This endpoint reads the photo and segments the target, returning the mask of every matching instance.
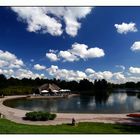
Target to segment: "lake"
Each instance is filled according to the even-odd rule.
[[[8,100],[4,102],[5,105],[14,108],[26,110],[37,111],[45,111],[63,113],[126,113],[139,112],[140,110],[140,100],[135,93],[117,92],[115,92],[109,95],[108,94],[91,96],[78,96],[70,98],[49,99],[28,99],[22,98],[24,99],[18,99]]]

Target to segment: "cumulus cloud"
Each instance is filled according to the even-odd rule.
[[[136,24],[132,22],[128,23],[123,22],[122,24],[117,24],[113,25],[116,27],[118,33],[123,34],[127,34],[129,32],[136,32],[139,30],[136,28]]]
[[[42,70],[46,69],[46,67],[42,65],[38,64],[35,64],[34,67],[35,70]]]
[[[72,81],[73,80],[78,81],[83,79],[87,79],[92,82],[94,82],[95,79],[105,79],[109,82],[114,83],[118,83],[118,84],[132,81],[135,82],[136,82],[140,81],[140,76],[134,74],[138,74],[138,73],[135,68],[134,70],[133,68],[133,72],[134,73],[131,73],[132,71],[130,71],[131,74],[132,75],[127,75],[126,72],[123,71],[121,72],[102,71],[96,71],[91,68],[88,68],[83,71],[77,70],[67,69],[63,68],[59,68],[59,67],[55,65],[51,65],[50,67],[46,69],[46,71],[50,76],[54,78],[68,81]],[[132,69],[130,66],[129,70],[132,70]],[[35,73],[34,76],[35,78]]]
[[[50,75],[54,75],[54,73],[58,70],[58,66],[52,65],[51,66],[51,67],[46,70],[48,71]]]
[[[70,49],[63,51],[62,50],[57,53],[58,54],[52,53],[47,53],[45,54],[50,55],[54,57],[58,60],[58,58],[61,59],[63,59],[63,61],[67,61],[71,62],[81,60],[79,59],[83,59],[85,60],[91,58],[96,58],[103,57],[105,55],[104,50],[97,47],[91,48],[90,49],[87,45],[83,44],[76,43],[72,44],[72,45],[71,49]],[[52,59],[52,58],[47,56],[51,61]]]
[[[57,66],[53,65],[50,66],[52,67],[47,68],[44,66],[39,64],[35,64],[33,67],[33,69],[40,70],[44,70],[41,74],[33,72],[28,66],[24,64],[24,62],[15,55],[7,51],[4,51],[0,50],[0,74],[4,74],[7,78],[14,77],[19,79],[26,78],[30,78],[34,79],[39,77],[40,78],[46,78],[46,75],[43,73],[46,72],[51,76],[58,79],[63,79],[69,81],[75,80],[78,81],[83,79],[87,79],[93,82],[94,82],[95,79],[105,79],[109,82],[118,83],[122,83],[131,81],[135,82],[140,81],[140,68],[138,67],[132,67],[132,66],[128,69],[130,74],[129,75],[124,72],[125,71],[120,72],[116,72],[114,73],[110,71],[96,71],[89,67],[83,71],[77,70],[70,70],[62,68],[61,69]],[[80,56],[78,57],[77,54],[77,49],[73,51],[76,52],[74,55],[78,58],[85,56],[83,55],[85,55],[81,49],[82,53],[78,55]],[[116,66],[119,67],[123,69],[124,70],[125,68],[121,65]],[[55,53],[57,51],[53,51],[52,54],[53,52]],[[85,49],[88,50],[88,48]]]
[[[126,76],[124,72],[114,72],[114,73],[110,71],[96,71],[91,68],[84,69],[86,70],[84,71],[74,70],[62,69],[64,68],[60,69],[58,66],[52,65],[50,65],[52,66],[48,68],[45,70],[49,73],[48,74],[57,79],[62,79],[68,81],[76,80],[77,81],[84,79],[88,79],[89,81],[94,82],[95,79],[102,80],[100,79],[105,79],[109,82],[114,83],[118,83],[118,84],[132,81],[136,82],[140,80],[140,77],[136,76],[131,76],[133,75],[127,76]]]
[[[96,72],[93,70],[94,69],[88,68],[84,71],[88,74],[92,74]]]
[[[38,77],[43,78],[44,75],[42,74],[33,73],[31,70],[28,70],[27,66],[26,66],[22,60],[22,59],[17,58],[17,56],[16,55],[11,53],[12,52],[4,51],[0,50],[0,74],[4,74],[7,78],[14,77],[19,79],[26,78],[31,78],[33,79]]]
[[[23,66],[24,66],[24,64],[22,60],[17,58],[15,55],[7,51],[4,51],[0,50],[0,68],[4,67],[11,68],[19,68]]]
[[[7,76],[8,77],[9,77],[13,76],[14,72],[14,70],[12,69],[0,69],[0,74],[3,74]]]
[[[88,79],[93,82],[94,82],[95,79],[105,79],[109,82],[114,83],[124,83],[131,80],[130,79],[130,78],[125,76],[124,73],[125,72],[114,72],[114,73],[110,71],[93,71],[93,69],[89,68],[85,70],[85,71],[87,75],[87,79]]]
[[[40,74],[34,73],[30,70],[26,69],[21,68],[23,69],[18,69],[18,70],[14,72],[14,76],[13,77],[20,79],[24,78],[28,78],[29,80],[29,78],[33,79],[38,78],[45,78],[44,74]]]
[[[134,42],[130,49],[133,51],[140,51],[140,41],[135,41],[137,42]]]
[[[115,76],[117,80],[121,80],[125,79],[125,77],[122,73],[118,72],[119,73],[115,73],[114,76]]]
[[[118,83],[122,83],[126,82],[126,78],[123,73],[119,72],[115,73],[113,75],[115,79],[115,82]]]
[[[12,7],[11,9],[18,14],[18,18],[22,21],[26,23],[27,23],[27,30],[30,32],[36,32],[44,33],[42,34],[48,33],[54,36],[60,36],[63,32],[63,30],[65,30],[67,34],[73,37],[77,35],[78,30],[81,26],[80,19],[84,18],[91,12],[92,8],[93,7]],[[65,24],[65,29],[63,29],[62,24],[63,21]]]
[[[138,67],[130,67],[129,70],[130,73],[136,74],[140,74],[140,68]]]
[[[131,76],[127,77],[127,81],[130,82],[135,82],[135,83],[140,81],[140,76],[136,75],[137,76]]]
[[[46,53],[46,57],[52,61],[58,61],[59,60],[56,54],[49,52],[50,53]]]
[[[49,74],[53,76],[57,79],[63,79],[69,81],[75,80],[78,81],[83,79],[86,78],[86,74],[85,73],[81,71],[77,71],[64,69],[59,69],[58,66],[56,66],[52,65],[51,67],[46,70],[50,73]]]
[[[103,79],[110,80],[111,79],[113,75],[112,72],[108,71],[102,71],[104,72],[98,71],[100,72],[95,72],[91,74],[88,75],[88,78],[91,80],[99,79]]]
[[[60,51],[59,53],[59,57],[61,57],[65,60],[64,61],[74,62],[72,61],[78,61],[79,60],[77,56],[68,51]]]
[[[105,71],[101,73],[103,76],[103,78],[107,80],[112,78],[113,75],[112,72],[108,71]],[[97,74],[98,74],[98,73],[97,72]],[[100,76],[100,73],[99,74]]]
[[[27,23],[28,26],[27,29],[29,32],[35,32],[48,33],[54,36],[58,36],[62,34],[62,32],[63,32],[61,28],[62,28],[61,22],[60,24],[56,19],[51,17],[47,15],[47,10],[45,8],[41,7],[12,7],[11,9],[18,14],[19,19],[24,22]]]
[[[93,48],[88,48],[88,46],[84,44],[75,43],[72,45],[72,49],[70,50],[69,50],[72,54],[76,55],[76,56],[84,59],[93,58],[103,57],[105,55],[104,50],[97,47]]]
[[[79,19],[87,17],[85,16],[91,12],[91,7],[70,7],[67,9],[67,13],[66,11],[64,18],[66,25],[66,29],[65,29],[67,34],[68,34],[72,36],[76,36],[77,34],[78,29],[81,27],[81,23],[78,22]]]
[[[0,60],[0,67],[3,67],[8,65],[10,63],[6,62],[8,61]]]
[[[97,71],[97,72],[95,71],[91,68],[89,68],[85,69],[85,72],[77,70],[60,69],[58,66],[52,65],[51,67],[46,70],[51,76],[56,78],[57,79],[62,79],[68,81],[76,80],[77,81],[84,79],[87,79],[93,82],[94,82],[95,79],[105,79],[109,82],[118,83],[123,83],[127,81],[129,81],[131,80],[128,76],[127,80],[123,73],[119,72],[114,73],[110,71]]]
[[[20,79],[24,78],[28,78],[29,80],[29,78],[33,79],[38,78],[46,78],[46,76],[42,73],[43,74],[34,73],[30,70],[29,70],[26,68],[20,68],[15,70],[11,69],[0,69],[0,74],[3,74],[8,78],[12,77]]]

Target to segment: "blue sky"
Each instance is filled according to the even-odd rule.
[[[54,78],[69,80],[76,80],[78,81],[84,78],[94,81],[94,79],[102,79],[104,78],[111,82],[119,83],[128,81],[132,81],[136,82],[140,80],[140,66],[139,62],[140,54],[140,17],[139,15],[140,7],[27,7],[0,7],[0,73],[4,73],[7,77],[28,78],[44,77],[47,78]]]

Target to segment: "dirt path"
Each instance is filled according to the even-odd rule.
[[[54,125],[66,123],[71,123],[73,116],[76,120],[76,122],[95,122],[112,123],[118,123],[125,124],[136,125],[140,125],[140,120],[132,119],[126,116],[128,114],[87,114],[69,113],[57,113],[57,118],[55,120],[51,121],[47,121],[43,122],[39,121],[35,122],[30,121],[26,121],[22,119],[25,116],[26,112],[30,112],[27,110],[22,110],[8,107],[4,105],[3,106],[3,101],[7,100],[8,99],[13,99],[18,98],[25,97],[27,96],[8,96],[4,98],[0,98],[0,113],[2,113],[8,119],[15,122],[24,124],[41,125]]]

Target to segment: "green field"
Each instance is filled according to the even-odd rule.
[[[18,124],[5,119],[0,119],[0,134],[140,134],[140,126],[132,126],[116,124],[112,124],[96,123],[89,123],[83,122],[85,123],[80,123],[76,126],[71,126],[70,124],[66,124],[53,126],[38,126],[30,125]]]

